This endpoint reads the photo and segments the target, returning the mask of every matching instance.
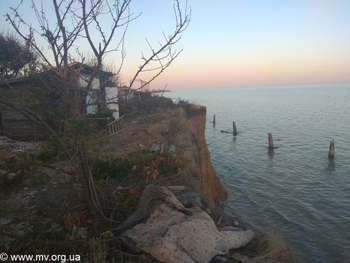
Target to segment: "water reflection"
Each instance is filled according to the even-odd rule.
[[[326,171],[331,172],[335,172],[336,168],[335,170],[335,165],[334,158],[329,158],[328,161],[328,166],[326,167],[325,168]]]
[[[268,155],[268,168],[272,169],[273,167],[273,161],[274,153],[275,155],[274,149],[270,149],[270,147],[267,153]]]
[[[274,156],[274,153],[275,155],[274,149],[271,149],[269,148],[268,152],[267,152],[269,160],[272,160]]]
[[[233,136],[232,143],[233,148],[236,149],[237,149],[237,140],[236,136]]]

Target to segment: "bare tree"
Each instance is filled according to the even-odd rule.
[[[174,45],[181,39],[181,34],[185,31],[189,24],[191,17],[191,10],[187,10],[187,1],[184,10],[181,9],[180,2],[176,0],[173,8],[175,16],[176,22],[175,28],[172,34],[167,36],[163,31],[163,42],[159,42],[159,48],[154,48],[146,38],[146,41],[151,52],[150,56],[145,56],[142,52],[142,57],[143,63],[139,67],[133,78],[132,78],[130,82],[129,88],[130,90],[134,83],[139,77],[139,75],[145,72],[152,72],[153,76],[148,80],[143,83],[138,89],[142,89],[143,87],[147,85],[163,73],[180,54],[183,51],[174,49]]]
[[[141,15],[131,13],[130,8],[131,0],[52,0],[52,5],[55,15],[55,21],[49,20],[44,9],[43,2],[40,8],[32,1],[32,8],[39,23],[39,28],[33,28],[30,23],[25,21],[20,12],[21,5],[11,9],[6,18],[18,34],[32,49],[46,66],[55,73],[52,78],[55,90],[60,96],[60,100],[66,112],[64,118],[56,118],[65,132],[75,129],[69,136],[64,137],[49,125],[44,117],[27,107],[19,107],[7,97],[0,93],[0,102],[19,111],[29,119],[47,128],[57,139],[65,149],[65,153],[74,166],[82,183],[87,203],[90,211],[97,211],[102,214],[96,192],[89,165],[88,148],[86,136],[96,137],[95,133],[86,134],[89,130],[89,126],[85,129],[81,129],[81,125],[69,126],[68,120],[74,120],[76,124],[82,121],[81,107],[77,106],[81,91],[76,88],[77,69],[70,66],[70,62],[78,57],[83,63],[86,58],[77,46],[83,45],[88,46],[94,56],[95,63],[84,87],[85,93],[92,90],[94,77],[99,76],[105,57],[111,53],[120,52],[120,65],[116,73],[119,77],[125,57],[125,38],[130,23]],[[164,40],[160,41],[158,47],[151,46],[150,42],[146,39],[150,52],[148,56],[142,54],[142,62],[132,78],[128,87],[129,91],[136,80],[143,72],[153,72],[152,77],[146,81],[144,85],[148,85],[168,68],[181,52],[175,49],[175,45],[181,38],[182,34],[189,24],[191,17],[191,12],[186,2],[183,9],[179,0],[174,1],[175,26],[174,31],[169,34],[163,33]],[[43,51],[37,39],[44,39],[51,52],[51,56]],[[101,20],[110,22],[108,27],[102,26]],[[106,100],[105,90],[101,89],[102,99]],[[97,40],[92,36],[97,34],[100,38]],[[10,83],[6,83],[7,87],[12,88]]]

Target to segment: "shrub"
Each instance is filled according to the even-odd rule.
[[[123,158],[101,158],[95,160],[92,167],[92,172],[93,176],[97,179],[105,179],[109,177],[114,178],[121,180],[123,180],[129,176],[131,169],[133,165],[131,161],[122,159]]]

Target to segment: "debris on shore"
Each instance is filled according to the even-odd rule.
[[[123,229],[133,227],[127,230],[122,234],[121,239],[134,249],[141,250],[149,253],[159,261],[172,263],[179,262],[186,262],[190,263],[201,262],[205,263],[209,262],[217,255],[225,255],[232,249],[240,248],[250,242],[254,236],[253,231],[234,228],[234,230],[229,228],[218,230],[213,220],[206,211],[197,206],[185,208],[172,192],[165,187],[159,187],[152,185],[146,187],[141,196],[138,208],[123,224],[113,231],[116,235]]]

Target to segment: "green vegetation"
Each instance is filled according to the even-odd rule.
[[[16,155],[9,157],[1,158],[0,163],[0,193],[7,191],[9,191],[24,180],[25,178],[30,176],[34,176],[38,179],[41,175],[38,175],[37,170],[38,172],[38,167],[42,163],[37,159],[32,156],[21,153],[17,153]]]
[[[17,76],[21,74],[25,76],[36,63],[37,59],[36,55],[30,47],[21,42],[21,40],[13,35],[8,34],[0,33],[0,78],[9,79]]]
[[[0,250],[10,253],[55,254],[59,253],[70,254],[79,254],[85,262],[157,262],[151,256],[133,251],[128,248],[117,238],[111,236],[108,230],[118,225],[134,212],[145,185],[151,183],[158,185],[168,185],[174,179],[181,179],[183,169],[188,163],[181,148],[174,154],[152,154],[146,149],[132,151],[122,157],[111,153],[100,153],[101,149],[90,154],[88,161],[102,213],[90,214],[82,202],[82,186],[74,168],[61,154],[63,150],[57,142],[53,139],[47,142],[41,153],[35,154],[20,153],[7,158],[2,158],[0,164],[0,170],[6,171],[15,170],[25,165],[26,169],[15,175],[20,179],[3,181],[1,194],[11,203],[11,189],[17,189],[30,188],[20,192],[22,197],[18,206],[9,205],[1,206],[1,215],[8,215],[13,217],[11,224],[0,229]],[[245,247],[229,253],[237,252],[250,258],[247,262],[252,263],[260,262],[265,263],[295,263],[299,262],[290,247],[286,245],[280,231],[273,229],[266,234],[261,234]],[[182,121],[175,121],[180,115],[177,106],[174,110],[168,111],[164,109],[167,113],[160,116],[158,111],[153,111],[158,121],[150,120],[148,132],[152,131],[149,136],[153,136],[165,129],[171,129],[180,130]],[[134,138],[147,133],[138,129],[137,133],[128,130],[124,135],[130,134],[129,143],[133,142]],[[232,258],[229,262],[234,263],[239,262]],[[168,125],[159,126],[160,121]],[[163,128],[151,130],[153,126]],[[21,224],[26,227],[17,229]],[[18,232],[22,232],[23,236],[19,236]],[[99,237],[102,232],[104,238]],[[72,130],[72,136],[76,136]],[[77,129],[82,128],[77,125]]]
[[[111,140],[106,133],[106,125],[112,118],[112,112],[107,109],[107,102],[103,99],[106,82],[103,77],[111,78],[112,73],[104,71],[103,60],[107,54],[122,47],[110,47],[116,31],[122,33],[118,43],[123,43],[128,24],[136,18],[129,10],[131,1],[116,1],[107,5],[98,0],[94,6],[82,1],[69,0],[60,6],[54,0],[51,7],[57,14],[56,21],[47,18],[46,13],[33,3],[32,8],[41,26],[35,29],[21,17],[19,7],[14,8],[6,17],[15,31],[26,41],[25,45],[13,38],[0,35],[0,49],[6,51],[0,54],[0,84],[4,87],[0,93],[0,107],[23,115],[25,120],[32,122],[46,141],[40,152],[15,154],[9,151],[0,160],[0,199],[1,218],[5,223],[0,226],[0,251],[12,254],[79,254],[85,262],[156,262],[151,256],[129,250],[117,237],[110,236],[108,230],[119,225],[135,210],[144,187],[150,183],[157,185],[170,185],[183,179],[182,171],[187,165],[196,168],[196,161],[189,164],[182,148],[173,154],[151,153],[140,144],[152,141],[170,144],[181,141],[181,146],[185,148],[185,138],[193,144],[193,134],[187,135],[193,131],[184,131],[186,136],[174,138],[189,118],[199,113],[189,102],[180,98],[174,104],[171,99],[160,97],[150,97],[143,100],[120,103],[121,114],[141,116],[143,127],[123,133],[123,139],[114,150],[121,150],[118,155],[104,150]],[[176,24],[172,35],[164,34],[165,42],[156,48],[150,47],[150,54],[143,57],[141,65],[130,82],[129,91],[143,72],[153,71],[153,77],[147,83],[151,82],[165,70],[181,52],[173,48],[189,24],[190,14],[186,4],[181,8],[179,1],[175,0],[174,7]],[[290,258],[281,256],[287,249],[280,239],[272,238],[273,242],[268,238],[256,247],[260,262],[287,262]],[[69,59],[80,55],[84,62],[84,54],[70,50],[78,39],[86,41],[86,46],[94,55],[94,66],[73,68]],[[94,95],[98,98],[93,104],[99,109],[97,115],[86,115],[88,93],[94,92],[93,81],[99,79],[99,88]],[[8,78],[33,73],[24,87],[15,90]],[[45,40],[52,52],[52,62],[37,44],[35,39]],[[110,32],[104,32],[100,26],[101,18],[105,23],[110,22]],[[90,69],[83,84],[79,78],[84,67]],[[95,43],[91,37],[93,28],[101,39]],[[145,135],[144,141],[135,145],[134,138]],[[71,14],[75,22],[73,26],[66,14]],[[29,37],[21,29],[28,25]],[[42,62],[41,66],[35,64],[37,56]],[[109,20],[104,18],[107,14],[112,14]],[[199,151],[198,145],[189,145]],[[129,147],[134,149],[124,155]],[[120,60],[124,61],[124,49]]]
[[[118,179],[116,180],[121,181],[125,179],[130,175],[133,165],[133,163],[129,160],[125,160],[121,158],[118,157],[114,158],[109,157],[105,156],[107,157],[97,159],[93,162],[92,171],[93,176],[98,180],[102,179],[113,178]]]
[[[121,223],[135,210],[143,189],[145,182],[159,184],[163,184],[163,179],[168,177],[175,176],[180,172],[185,162],[182,158],[176,155],[164,154],[152,154],[148,151],[144,150],[132,152],[124,158],[107,154],[99,155],[89,160],[94,183],[98,192],[98,196],[103,214],[108,216],[107,221],[99,214],[86,214],[86,208],[81,202],[81,189],[75,170],[69,168],[69,164],[62,154],[62,149],[55,139],[48,140],[39,154],[30,154],[22,153],[6,158],[1,158],[0,168],[6,176],[1,175],[0,194],[10,199],[12,189],[21,189],[28,188],[32,190],[22,190],[23,202],[27,202],[24,207],[3,206],[2,215],[16,215],[8,229],[13,229],[9,233],[6,228],[0,228],[0,249],[11,254],[21,251],[21,253],[47,254],[51,253],[80,254],[86,262],[108,262],[108,255],[113,255],[114,260],[123,258],[124,262],[156,262],[150,256],[136,253],[123,246],[117,238],[110,237],[105,240],[96,238],[96,235]],[[23,230],[24,237],[11,233],[16,233],[16,227],[23,224],[32,226]],[[6,174],[10,171],[16,172],[15,179],[7,179]],[[124,187],[117,188],[118,184]]]

